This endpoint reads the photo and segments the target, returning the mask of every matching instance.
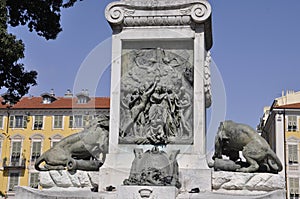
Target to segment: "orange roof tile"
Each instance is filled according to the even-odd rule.
[[[56,100],[49,104],[43,104],[42,102],[43,98],[41,97],[23,97],[18,103],[14,105],[11,109],[69,109],[76,108],[80,109],[82,108],[87,109],[91,108],[102,109],[106,109],[110,108],[110,98],[108,97],[91,97],[87,104],[79,104],[77,103],[77,99],[76,97],[70,98],[60,97],[56,97],[57,100]],[[0,109],[6,109],[8,105],[4,105],[0,104]],[[0,99],[2,102],[1,98]]]

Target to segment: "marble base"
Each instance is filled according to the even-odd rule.
[[[179,154],[177,159],[179,168],[179,181],[182,185],[179,191],[189,191],[194,188],[198,188],[202,191],[211,191],[211,169],[207,165],[206,157],[198,155],[190,154]],[[99,181],[99,191],[105,191],[106,187],[111,186],[117,187],[118,186],[123,185],[123,181],[129,177],[131,165],[134,158],[134,154],[124,154],[120,153],[118,154],[108,154],[105,161],[104,165],[100,168]]]
[[[180,190],[185,192],[190,190],[194,188],[198,188],[202,191],[211,191],[211,170],[207,165],[206,156],[202,156],[195,154],[180,154],[177,159],[179,167],[179,180],[182,186]]]
[[[286,198],[286,194],[285,191],[281,190],[277,190],[279,191],[273,191],[268,193],[256,195],[238,194],[237,195],[231,194],[209,192],[201,193],[182,193],[178,195],[176,199],[284,199]]]
[[[111,186],[117,187],[118,186],[123,185],[123,181],[129,177],[131,165],[134,158],[134,154],[120,153],[118,154],[107,154],[106,159],[104,165],[100,168],[99,173],[99,192],[107,190],[106,189],[106,187]]]
[[[16,187],[16,194],[14,198],[17,199],[68,199],[100,199],[99,193],[95,192],[91,192],[91,190],[87,188],[54,188],[42,190],[35,189],[28,187]]]
[[[286,194],[284,190],[273,191],[263,194],[252,195],[244,194],[231,194],[227,193],[207,192],[194,193],[182,192],[177,193],[176,187],[170,187],[136,186],[119,186],[116,191],[110,192],[103,192],[97,193],[89,191],[91,190],[80,188],[53,188],[44,190],[40,190],[34,189],[27,187],[16,187],[16,192],[15,199],[67,199],[130,199],[142,199],[138,191],[144,188],[152,190],[152,194],[148,198],[155,199],[286,199]]]

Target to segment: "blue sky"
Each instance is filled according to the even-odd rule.
[[[262,114],[263,107],[271,104],[275,98],[281,96],[282,90],[299,90],[300,72],[299,64],[300,56],[300,28],[299,24],[300,14],[300,0],[283,1],[275,0],[253,0],[249,1],[233,0],[210,0],[213,11],[212,23],[214,44],[211,50],[212,58],[218,68],[223,79],[226,95],[226,119],[230,119],[256,127]],[[30,90],[31,95],[38,96],[44,92],[48,92],[53,88],[57,96],[62,96],[68,89],[72,89],[77,74],[83,62],[93,49],[111,36],[112,32],[104,16],[104,8],[111,0],[97,0],[90,1],[86,0],[76,4],[75,7],[65,10],[62,14],[62,24],[63,30],[56,40],[47,41],[33,33],[28,32],[26,28],[13,28],[9,30],[23,40],[26,46],[26,57],[23,61],[28,69],[38,70],[38,85]],[[109,96],[110,69],[107,68],[98,85],[96,94],[102,96]],[[109,54],[110,48],[106,43],[105,50],[100,57]],[[105,61],[100,61],[98,66],[104,70],[107,66]]]

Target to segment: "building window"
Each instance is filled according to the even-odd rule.
[[[78,97],[78,102],[77,100],[78,104],[86,104],[88,100],[87,97],[83,96],[79,96],[81,97]]]
[[[45,104],[50,104],[56,100],[54,92],[53,88],[51,91],[51,93],[45,93],[40,96],[43,98],[42,103]]]
[[[289,187],[290,199],[299,199],[299,178],[289,178]]]
[[[15,128],[23,128],[23,116],[15,116]]]
[[[84,115],[83,120],[84,124],[84,128],[85,127],[89,126],[93,118],[93,116],[91,115]]]
[[[0,115],[0,129],[3,129],[3,117],[4,119],[3,115]]]
[[[63,140],[63,136],[59,134],[56,134],[50,137],[51,144],[50,142],[51,147],[54,147],[62,138]]]
[[[30,173],[30,179],[29,186],[32,188],[38,189],[39,181],[39,173]]]
[[[297,131],[297,116],[288,116],[288,125],[287,129],[288,131],[293,132]]]
[[[83,119],[82,115],[75,115],[74,118],[74,127],[77,128],[82,128],[83,126]]]
[[[43,104],[50,104],[52,100],[51,101],[51,97],[47,96],[48,97],[44,97],[43,100]]]
[[[20,164],[21,152],[21,141],[13,141],[12,144],[11,159],[11,165],[18,165]]]
[[[70,116],[69,127],[72,128],[81,128],[85,127],[89,125],[91,120],[93,119],[93,116],[91,115],[73,115],[75,116]]]
[[[39,158],[41,154],[42,148],[44,137],[44,135],[40,134],[35,134],[30,137],[31,143],[31,149],[30,158],[31,162],[35,162],[37,158],[38,159]]]
[[[36,159],[40,157],[41,151],[41,141],[33,141],[32,144],[31,160],[32,162],[36,161]]]
[[[51,141],[51,147],[53,147],[60,141],[58,140],[55,140]]]
[[[70,128],[82,128],[83,126],[83,116],[81,115],[73,115],[75,116],[70,116],[70,122],[69,124]]]
[[[15,187],[19,185],[19,176],[20,176],[19,172],[11,172],[9,175],[9,191],[15,191]]]
[[[53,128],[55,128],[62,129],[63,127],[63,116],[61,115],[55,115],[53,121]]]
[[[37,115],[35,116],[34,117],[34,130],[41,130],[43,127],[43,116],[41,115]]]
[[[294,145],[296,144],[292,145],[290,145],[292,144],[288,145],[288,158],[289,164],[297,164],[298,162],[298,145]]]
[[[9,127],[12,128],[27,128],[27,116],[21,115],[17,115],[13,116],[10,116],[9,121]]]

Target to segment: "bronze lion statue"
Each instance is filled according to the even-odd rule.
[[[109,117],[105,115],[100,115],[95,118],[91,123],[89,127],[78,133],[73,134],[63,139],[54,146],[41,155],[35,162],[35,169],[40,171],[57,170],[61,170],[66,168],[72,171],[78,170],[93,171],[98,171],[100,166],[102,166],[104,162],[105,156],[108,151],[108,145],[109,123]],[[45,161],[44,167],[40,168],[40,164]],[[102,154],[102,159],[100,159],[100,154]]]
[[[282,164],[278,157],[270,147],[266,140],[257,133],[254,129],[247,125],[243,124],[236,123],[232,121],[225,121],[221,122],[219,127],[218,132],[215,138],[215,150],[214,154],[213,159],[222,159],[222,155],[228,156],[230,160],[234,161],[236,163],[241,165],[241,169],[237,167],[235,171],[246,172],[257,172],[259,171],[277,173],[283,169]],[[242,162],[239,153],[241,151],[244,158],[245,158],[246,162]]]

